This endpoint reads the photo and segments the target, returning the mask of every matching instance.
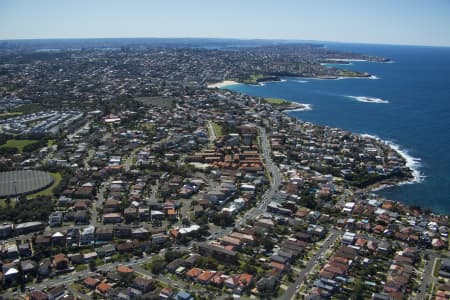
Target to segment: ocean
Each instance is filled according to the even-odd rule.
[[[274,97],[312,105],[310,110],[289,112],[290,115],[299,119],[319,124],[346,129],[356,133],[373,135],[390,142],[408,157],[409,165],[416,171],[416,180],[412,183],[386,188],[376,193],[384,197],[410,205],[418,205],[439,214],[450,214],[450,48],[409,46],[356,44],[326,43],[327,48],[388,57],[393,63],[353,62],[349,65],[340,65],[341,68],[367,72],[375,76],[371,79],[349,79],[327,80],[287,77],[280,82],[265,83],[261,85],[229,85],[227,89],[255,96]]]

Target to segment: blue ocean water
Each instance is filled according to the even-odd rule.
[[[421,182],[387,188],[377,193],[387,198],[409,204],[419,205],[441,214],[450,214],[450,48],[430,47],[330,43],[325,46],[334,49],[382,56],[392,59],[394,63],[354,62],[350,65],[343,65],[342,68],[368,72],[379,79],[357,79],[321,80],[287,77],[284,82],[266,83],[262,86],[242,85],[229,86],[228,89],[256,96],[275,97],[312,105],[312,110],[300,112],[289,112],[294,117],[314,123],[347,129],[357,133],[371,134],[399,145],[400,149],[416,159],[414,163],[421,175]],[[377,98],[376,103],[360,102],[357,97]],[[358,98],[363,101],[368,99]]]

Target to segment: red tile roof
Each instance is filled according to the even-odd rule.
[[[101,282],[103,283],[98,284],[96,288],[97,288],[98,291],[102,293],[106,293],[112,286],[109,284],[105,282]]]

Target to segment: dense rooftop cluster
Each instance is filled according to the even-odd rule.
[[[2,136],[3,147],[18,148],[13,152],[2,151],[0,165],[3,170],[33,169],[51,172],[54,182],[51,187],[25,195],[0,199],[0,256],[2,292],[7,298],[50,299],[217,299],[231,296],[288,299],[352,298],[399,299],[435,293],[439,297],[446,294],[449,265],[443,257],[448,249],[448,218],[381,198],[370,191],[381,184],[394,184],[408,180],[411,174],[403,158],[383,141],[338,129],[316,125],[289,117],[283,110],[292,105],[271,103],[265,99],[205,87],[206,82],[262,73],[290,72],[293,65],[316,68],[319,62],[344,55],[309,46],[282,46],[229,51],[180,48],[112,51],[88,50],[44,54],[38,59],[9,53],[11,63],[1,65],[3,79],[12,83],[2,88],[5,98],[13,91],[19,97],[32,99],[44,107],[43,98],[61,96],[61,109],[7,115],[5,123],[49,124],[67,115],[56,132],[41,132],[37,136],[24,131]],[[75,111],[69,110],[71,98],[89,101]],[[41,83],[23,84],[37,79],[54,83],[54,89],[45,88]],[[134,97],[115,97],[121,93]],[[430,275],[435,269],[440,277]]]
[[[254,76],[267,76],[272,80],[279,76],[299,76],[306,77],[329,76],[370,76],[366,73],[350,72],[320,65],[326,57],[359,58],[374,60],[378,58],[352,53],[343,53],[309,45],[294,45],[290,46],[247,48],[239,48],[231,50],[215,49],[171,48],[129,49],[114,49],[108,50],[96,49],[75,50],[52,53],[38,52],[0,53],[0,61],[5,61],[0,66],[0,98],[20,97],[40,102],[50,101],[67,102],[78,102],[103,101],[113,99],[119,95],[145,96],[169,93],[183,93],[187,90],[204,86],[209,82],[218,82],[228,79],[244,81]]]

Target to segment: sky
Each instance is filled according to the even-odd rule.
[[[121,0],[0,0],[0,39],[79,38],[150,37],[206,37],[252,39],[281,39],[393,44],[450,46],[450,0],[312,0],[308,1],[296,0]]]

